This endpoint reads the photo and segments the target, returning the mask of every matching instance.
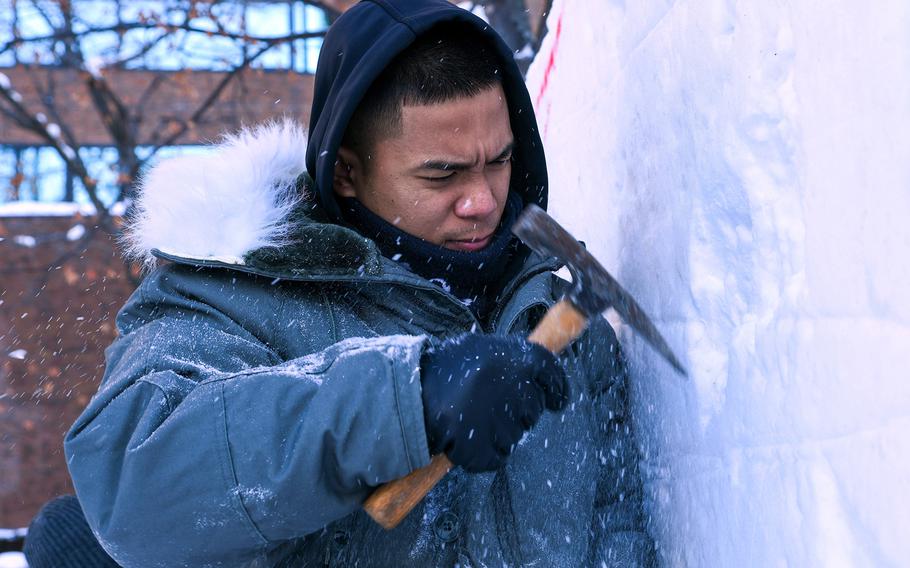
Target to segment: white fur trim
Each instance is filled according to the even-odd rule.
[[[175,255],[197,259],[218,260],[241,264],[244,254],[263,246],[281,246],[287,244],[289,228],[288,215],[301,197],[296,190],[295,181],[305,170],[306,135],[302,126],[289,119],[268,122],[227,135],[209,154],[198,156],[181,156],[162,161],[146,174],[140,185],[135,211],[130,217],[122,242],[127,257],[151,268],[157,263],[150,250],[158,249]]]

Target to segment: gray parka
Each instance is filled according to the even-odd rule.
[[[547,413],[517,447],[502,470],[473,476],[454,469],[398,528],[387,533],[361,511],[362,502],[376,486],[429,463],[421,399],[420,354],[430,337],[443,338],[470,330],[526,334],[566,285],[554,275],[555,261],[532,255],[515,268],[490,321],[482,325],[464,305],[440,288],[379,255],[374,243],[341,226],[320,222],[320,212],[309,202],[290,200],[300,171],[302,133],[291,123],[270,125],[233,137],[209,157],[163,162],[148,178],[130,243],[132,253],[171,261],[154,269],[117,315],[118,338],[106,351],[106,369],[99,391],[66,436],[64,453],[90,526],[110,555],[125,567],[228,566],[630,566],[650,564],[654,548],[644,529],[636,443],[626,414],[625,376],[614,331],[600,317],[562,357],[571,385],[573,401],[562,414]],[[255,229],[242,236],[222,229],[228,225]]]

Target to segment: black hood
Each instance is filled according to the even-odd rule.
[[[511,189],[520,195],[525,203],[534,203],[546,209],[547,201],[547,173],[544,153],[531,101],[522,76],[510,49],[493,28],[475,15],[444,0],[362,0],[338,19],[329,29],[320,52],[316,76],[306,158],[307,170],[314,181],[318,199],[332,219],[338,222],[342,217],[332,189],[336,154],[350,119],[369,87],[391,61],[421,35],[437,24],[456,21],[470,24],[489,40],[502,62],[504,90],[507,98],[515,144]]]

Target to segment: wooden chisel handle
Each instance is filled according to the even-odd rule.
[[[404,477],[388,483],[376,489],[364,503],[364,509],[378,523],[387,530],[395,528],[404,518],[453,466],[445,454],[439,454],[433,457],[429,465],[413,471]],[[530,342],[541,345],[556,355],[583,333],[587,325],[587,318],[567,300],[563,299],[550,308],[528,338]]]
[[[588,320],[569,300],[563,299],[551,307],[529,336],[528,340],[532,343],[539,344],[554,354],[558,354],[583,333],[587,326]]]

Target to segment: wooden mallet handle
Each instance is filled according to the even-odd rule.
[[[404,477],[388,483],[376,489],[364,503],[364,509],[374,520],[387,530],[395,528],[404,518],[453,466],[445,454],[438,454],[432,458],[429,465],[413,471]],[[528,338],[530,342],[538,344],[557,354],[583,333],[587,325],[587,318],[567,300],[563,299],[548,310],[543,319],[536,327]]]
[[[542,346],[554,354],[558,354],[583,333],[587,326],[588,320],[569,300],[563,299],[551,307],[529,336],[528,341]]]

